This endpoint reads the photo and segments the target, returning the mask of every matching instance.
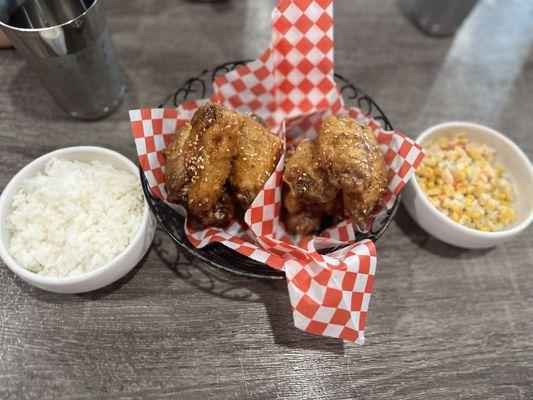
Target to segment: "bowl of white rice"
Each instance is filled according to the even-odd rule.
[[[81,146],[62,149],[47,154],[33,161],[13,177],[0,196],[0,255],[5,264],[23,280],[42,289],[63,293],[78,293],[90,291],[103,287],[119,279],[136,266],[150,247],[155,231],[155,221],[144,198],[138,175],[138,167],[127,158],[114,151],[98,147]]]

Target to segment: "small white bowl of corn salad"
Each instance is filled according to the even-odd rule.
[[[430,234],[444,242],[459,247],[472,249],[492,247],[511,239],[527,228],[533,219],[533,167],[529,159],[517,145],[504,135],[490,128],[478,124],[465,122],[447,122],[432,127],[422,133],[416,140],[426,151],[426,155],[414,178],[410,180],[403,192],[403,203],[414,220]]]

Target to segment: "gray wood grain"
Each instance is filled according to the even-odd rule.
[[[52,399],[299,398],[469,398],[533,399],[533,232],[531,228],[515,241],[486,251],[465,251],[448,246],[426,235],[401,209],[392,227],[378,244],[379,264],[367,323],[366,344],[362,347],[304,333],[293,328],[285,284],[245,279],[219,273],[185,257],[161,231],[145,260],[122,280],[102,290],[82,295],[59,295],[35,289],[15,277],[2,263],[0,273],[0,399]],[[336,1],[336,70],[364,87],[380,104],[396,127],[412,135],[441,120],[466,119],[488,124],[506,133],[533,157],[533,54],[533,14],[531,2],[516,0],[482,2],[454,39],[433,39],[421,34],[400,14],[395,1],[377,0]],[[67,120],[14,50],[0,50],[0,187],[4,187],[15,173],[34,158],[59,147],[86,144],[109,147],[134,159],[127,109],[158,104],[178,84],[203,69],[221,62],[258,56],[269,39],[269,14],[275,1],[237,0],[215,5],[181,1],[141,0],[107,0],[108,18],[127,87],[127,96],[120,110],[105,120],[89,123]]]

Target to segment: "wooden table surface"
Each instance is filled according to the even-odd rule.
[[[378,269],[367,321],[366,343],[363,347],[297,331],[292,325],[286,283],[251,280],[214,271],[188,258],[160,231],[150,252],[129,275],[107,288],[83,295],[60,295],[39,290],[21,281],[2,264],[0,270],[0,399],[80,399],[273,398],[280,399],[309,398],[332,399],[362,397],[377,398],[533,398],[533,232],[531,228],[514,241],[489,250],[467,251],[445,245],[422,231],[401,208],[390,230],[378,243]],[[482,1],[454,38],[436,39],[423,35],[402,16],[393,0],[336,1],[336,70],[366,89],[380,104],[396,127],[414,136],[432,124],[446,120],[461,119],[484,123],[506,133],[533,158],[533,4],[525,0]],[[119,111],[103,121],[88,123],[66,119],[16,52],[0,49],[0,187],[4,187],[15,173],[34,158],[57,148],[84,144],[109,147],[135,159],[127,113],[127,109],[156,105],[185,79],[216,63],[258,56],[269,40],[269,15],[275,1],[236,0],[218,4],[200,4],[189,1],[133,0],[106,0],[109,23],[127,87],[126,98]]]

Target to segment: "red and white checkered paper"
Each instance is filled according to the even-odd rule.
[[[419,146],[400,132],[383,130],[379,124],[358,109],[346,107],[333,76],[333,0],[280,0],[272,15],[272,39],[269,47],[261,57],[218,78],[214,84],[214,94],[211,100],[220,102],[243,112],[254,112],[266,120],[270,129],[287,143],[295,143],[303,137],[314,137],[324,116],[331,114],[348,114],[358,120],[366,120],[372,128],[379,142],[390,170],[390,181],[387,192],[381,200],[379,209],[386,210],[392,206],[396,197],[422,160],[423,152]],[[308,332],[339,338],[360,344],[364,343],[364,328],[376,266],[376,249],[370,239],[355,243],[355,230],[351,221],[344,221],[314,237],[299,238],[289,234],[280,220],[282,179],[284,154],[271,177],[245,214],[245,223],[236,221],[227,229],[211,228],[195,231],[186,223],[186,232],[191,243],[199,248],[217,241],[242,254],[286,273],[295,326]],[[154,194],[165,200],[163,150],[173,136],[206,99],[182,104],[176,109],[143,109],[130,111],[130,118],[140,163]],[[317,250],[342,244],[346,247],[322,256]],[[356,229],[369,229],[376,215],[365,225]]]

